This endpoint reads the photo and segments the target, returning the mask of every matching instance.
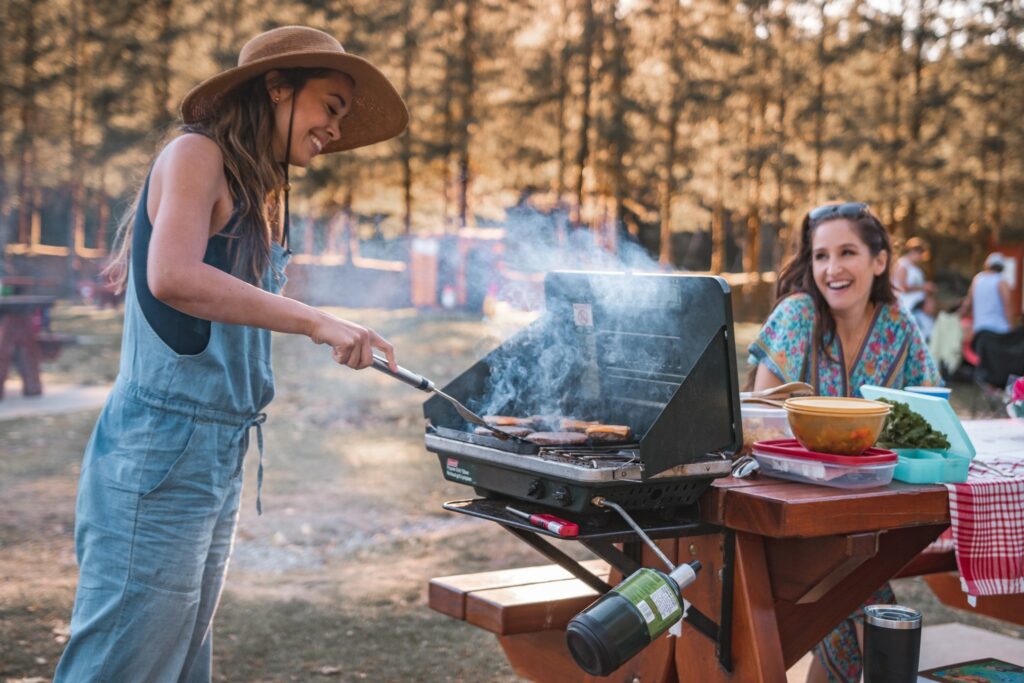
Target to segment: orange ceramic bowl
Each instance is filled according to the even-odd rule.
[[[884,426],[889,410],[888,405],[865,401],[860,404],[842,404],[841,399],[823,409],[818,406],[786,403],[787,417],[794,436],[807,449],[816,452],[851,456],[860,455],[868,448],[874,445]],[[848,401],[863,401],[860,399],[844,399]],[[871,407],[869,402],[882,407]]]

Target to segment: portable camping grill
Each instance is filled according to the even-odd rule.
[[[469,368],[443,389],[479,414],[519,416],[563,416],[631,427],[635,440],[623,444],[540,447],[520,441],[476,434],[445,400],[435,396],[424,403],[426,449],[437,454],[446,480],[470,485],[483,497],[509,497],[578,513],[597,512],[590,499],[599,495],[633,511],[691,505],[715,478],[729,474],[732,454],[741,447],[742,437],[729,288],[721,278],[706,276],[570,272],[555,272],[545,277],[545,313],[534,323]]]

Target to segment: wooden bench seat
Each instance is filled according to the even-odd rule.
[[[663,636],[609,677],[596,677],[586,674],[573,661],[566,645],[564,629],[572,618],[599,597],[598,593],[557,565],[538,566],[434,578],[429,585],[428,602],[432,609],[495,634],[510,664],[520,677],[542,683],[599,683],[641,680],[647,683],[665,683],[673,670],[671,640]],[[585,568],[613,585],[622,578],[601,560],[581,562]]]
[[[552,564],[540,566],[440,577],[431,580],[429,586],[429,604],[432,609],[457,619],[463,620],[498,635],[508,635],[554,629],[564,629],[570,619],[599,597],[595,591],[561,567]],[[593,560],[581,564],[603,580],[608,580],[609,568],[606,562]]]

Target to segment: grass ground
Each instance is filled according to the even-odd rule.
[[[263,517],[255,514],[254,476],[246,484],[235,552],[216,627],[215,680],[228,682],[299,681],[400,681],[494,683],[517,681],[492,635],[432,612],[426,605],[426,582],[433,576],[541,563],[543,558],[494,525],[443,512],[440,503],[472,494],[468,489],[443,481],[435,457],[422,449],[421,394],[376,373],[352,371],[332,365],[326,350],[300,338],[275,337],[275,365],[278,393],[265,428],[266,470]],[[76,577],[72,534],[75,490],[81,454],[98,411],[0,421],[0,681],[48,681],[66,639]],[[443,383],[529,320],[510,314],[490,323],[458,316],[418,315],[411,311],[336,311],[376,328],[398,347],[402,363]],[[108,383],[116,376],[121,320],[117,312],[62,306],[55,311],[54,330],[82,336],[82,343],[64,351],[58,361],[46,366],[45,381]],[[896,581],[899,599],[924,609],[927,622],[962,621],[1022,637],[1022,630],[941,607],[919,580]],[[756,332],[756,325],[739,325],[736,333],[742,348]],[[969,408],[971,387],[957,387],[953,397]]]

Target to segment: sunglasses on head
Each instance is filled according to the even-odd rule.
[[[855,219],[863,217],[868,214],[869,208],[867,204],[862,202],[845,202],[847,203],[828,204],[817,207],[811,210],[808,215],[810,223],[817,223],[837,217],[842,218]]]

